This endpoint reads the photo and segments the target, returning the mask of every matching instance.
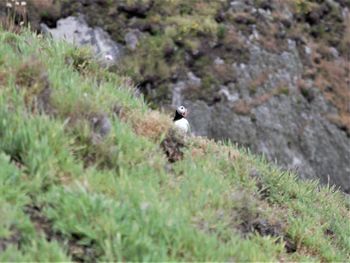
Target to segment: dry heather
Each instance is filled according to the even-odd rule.
[[[172,125],[169,117],[156,111],[150,110],[145,111],[147,112],[130,112],[127,117],[128,120],[131,121],[132,126],[136,134],[146,137],[154,141],[156,141],[165,136],[168,132]]]

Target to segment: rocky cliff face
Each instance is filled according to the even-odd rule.
[[[29,10],[34,14],[43,9],[43,1],[54,6],[40,16],[32,15],[33,26],[38,28],[41,21],[52,28],[56,28],[58,18],[73,15],[83,14],[91,27],[99,27],[109,33],[113,40],[125,46],[124,59],[115,70],[130,75],[152,104],[168,109],[179,104],[184,104],[190,109],[190,121],[196,134],[219,139],[230,139],[259,153],[289,169],[297,169],[302,178],[320,178],[321,182],[339,185],[345,192],[350,192],[350,80],[349,65],[350,35],[349,0],[302,0],[270,1],[260,0],[210,1],[197,0],[189,1],[113,1],[81,0],[69,2],[32,0]]]
[[[263,153],[269,160],[276,160],[280,164],[289,169],[297,169],[302,178],[320,178],[323,183],[333,183],[343,186],[345,190],[349,188],[349,159],[350,155],[349,138],[346,132],[330,122],[326,117],[330,114],[338,114],[337,109],[326,100],[319,89],[311,85],[309,88],[312,98],[304,95],[299,90],[297,82],[301,77],[304,69],[300,59],[294,42],[290,42],[290,48],[279,55],[268,52],[253,44],[249,44],[250,56],[248,64],[232,65],[239,76],[238,83],[221,87],[221,101],[210,106],[200,100],[184,102],[192,109],[190,121],[198,135],[203,135],[220,139],[228,138],[249,147],[255,152]],[[258,89],[253,96],[247,89],[252,81],[260,78],[264,75],[264,81]]]

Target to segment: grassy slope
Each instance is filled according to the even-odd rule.
[[[259,157],[254,156],[227,143],[215,143],[202,138],[192,138],[186,141],[183,160],[169,164],[159,145],[170,126],[167,116],[149,110],[141,98],[136,98],[124,79],[100,69],[89,57],[86,51],[76,49],[63,43],[54,43],[27,32],[19,36],[0,30],[0,261],[79,260],[129,260],[160,261],[171,260],[260,261],[283,260],[348,261],[350,248],[349,203],[339,192],[310,181],[298,181],[293,174],[279,170]],[[91,122],[106,115],[111,121],[111,131],[105,139],[99,137]]]

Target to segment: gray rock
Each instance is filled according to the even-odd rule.
[[[186,83],[184,81],[180,81],[176,83],[175,83],[173,87],[172,88],[172,107],[175,108],[179,106],[180,105],[182,105],[183,101],[182,92],[186,87]]]
[[[136,49],[139,42],[140,37],[141,39],[142,33],[138,30],[132,30],[134,31],[130,31],[125,35],[124,39],[126,43],[126,45],[130,50],[134,50]]]
[[[189,87],[194,88],[200,88],[201,84],[201,79],[199,78],[191,72],[187,72],[187,78],[186,78],[175,83],[172,88],[172,107],[175,108],[183,104],[183,98],[182,94],[183,90],[184,90]]]
[[[214,61],[214,64],[217,65],[221,65],[225,64],[225,62],[222,58],[218,57],[216,57]]]
[[[188,119],[191,126],[192,127],[190,128],[195,127],[193,134],[199,136],[206,136],[210,135],[208,133],[210,129],[210,122],[207,120],[211,118],[211,109],[206,103],[202,101],[198,101],[195,103],[189,101],[185,101],[184,104],[189,106],[188,107],[189,115]]]
[[[46,25],[42,23],[41,28],[42,33],[47,35],[51,35],[54,40],[65,40],[70,43],[74,44],[78,46],[82,46],[86,45],[91,46],[98,59],[104,64],[110,65],[117,62],[122,55],[123,49],[121,45],[113,41],[110,37],[105,31],[98,27],[94,28],[89,27],[83,17],[84,16],[72,17],[73,16],[58,20],[56,28],[50,28]]]
[[[102,138],[108,135],[110,132],[112,128],[112,125],[110,119],[106,116],[96,116],[98,117],[93,117],[92,120],[93,128],[95,133],[99,134]]]
[[[305,47],[305,55],[306,53],[309,57],[312,53],[312,49],[310,47],[306,46]]]
[[[271,11],[269,10],[270,9],[266,10],[259,8],[258,10],[257,8],[257,13],[262,16],[267,20],[272,21],[273,19],[271,15]]]
[[[237,92],[232,94],[232,92],[231,94],[228,88],[230,87],[222,86],[219,91],[218,94],[220,95],[221,99],[225,100],[223,101],[228,101],[232,103],[233,102],[237,101],[239,98],[239,94]]]
[[[188,79],[188,81],[187,81],[190,86],[195,87],[200,87],[201,85],[201,79],[196,76],[191,72],[190,71],[187,75]]]
[[[236,1],[231,1],[230,4],[230,9],[235,12],[244,12],[252,9],[251,6],[250,6],[243,2],[245,1],[238,0],[234,0]]]
[[[333,47],[331,47],[330,50],[331,53],[334,58],[338,58],[339,57],[339,53],[337,49]]]

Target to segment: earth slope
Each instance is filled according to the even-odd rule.
[[[295,174],[280,170],[263,159],[228,143],[216,142],[198,137],[184,138],[172,130],[170,117],[150,109],[141,98],[135,96],[135,90],[125,79],[100,67],[86,49],[78,49],[63,42],[54,42],[25,30],[19,34],[0,30],[0,261],[73,261],[78,262],[115,261],[336,261],[349,262],[349,199],[332,187],[321,186],[315,181],[300,181]]]
[[[33,27],[39,29],[42,21],[54,29],[59,18],[82,14],[90,26],[102,28],[109,33],[113,40],[125,46],[125,58],[115,70],[131,77],[154,107],[168,108],[184,103],[190,110],[190,121],[196,134],[216,139],[230,139],[258,153],[263,153],[269,160],[274,161],[286,168],[296,170],[302,178],[319,178],[323,184],[335,184],[346,192],[350,192],[350,113],[349,64],[350,36],[349,1],[335,0],[266,1],[262,0],[210,1],[199,0],[185,1],[82,1],[38,1],[32,0],[29,10],[29,17]]]

